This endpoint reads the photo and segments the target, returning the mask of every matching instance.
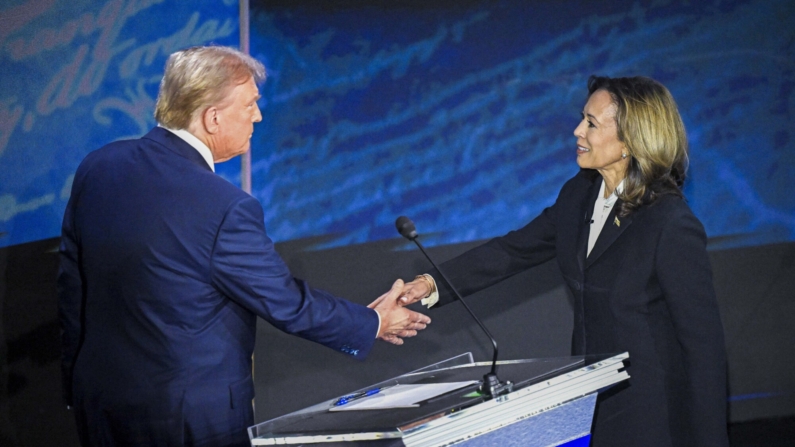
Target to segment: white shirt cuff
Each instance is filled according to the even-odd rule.
[[[428,308],[430,308],[436,304],[439,300],[439,295],[434,278],[426,273],[424,276],[432,282],[433,286],[433,291],[428,297],[421,299],[421,303]]]
[[[374,310],[378,318],[378,326],[375,338],[377,339],[380,332],[381,322],[381,318],[380,314],[376,311]]]

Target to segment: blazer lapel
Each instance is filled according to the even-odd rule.
[[[632,215],[625,217],[618,217],[617,212],[620,208],[622,202],[619,198],[614,205],[604,225],[590,254],[585,261],[585,267],[586,269],[595,262],[632,223]]]
[[[584,210],[584,218],[580,225],[580,229],[576,247],[578,265],[582,273],[586,267],[585,262],[587,253],[587,249],[590,230],[590,223],[593,213],[593,207],[600,189],[602,180],[601,176],[597,176],[585,197],[581,206]]]

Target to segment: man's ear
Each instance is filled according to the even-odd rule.
[[[208,107],[202,114],[202,123],[205,131],[209,134],[214,134],[218,132],[219,128],[219,120],[218,111],[217,107]]]

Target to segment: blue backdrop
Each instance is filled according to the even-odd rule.
[[[238,0],[206,0],[186,2],[175,0],[4,0],[0,9],[0,180],[0,247],[59,236],[60,225],[75,168],[87,153],[116,139],[138,137],[155,125],[153,114],[154,104],[166,57],[177,49],[210,42],[236,46],[239,42]],[[239,182],[239,161],[223,164],[218,171],[232,181]]]
[[[691,144],[691,174],[685,189],[692,208],[705,225],[714,247],[795,240],[795,195],[789,193],[789,180],[795,177],[795,136],[791,130],[795,101],[795,4],[791,0],[611,2],[505,0],[501,1],[266,1],[252,1],[251,53],[267,64],[270,77],[262,87],[263,122],[256,128],[253,145],[253,194],[264,203],[269,232],[277,241],[325,235],[315,247],[333,246],[396,237],[393,222],[401,213],[412,217],[430,245],[493,237],[523,225],[552,203],[565,180],[577,172],[574,131],[585,99],[588,75],[648,75],[666,84],[679,103]]]
[[[256,128],[253,144],[253,194],[265,204],[268,231],[277,242],[324,235],[317,248],[396,237],[392,222],[401,213],[413,217],[429,245],[488,238],[521,226],[551,203],[565,180],[576,172],[573,131],[586,96],[585,83],[589,74],[649,75],[665,83],[678,101],[690,136],[692,163],[686,194],[716,247],[795,239],[795,196],[788,193],[788,181],[795,173],[795,143],[789,123],[795,103],[795,6],[787,0],[691,2],[656,1],[650,7],[638,2],[385,0],[285,1],[252,1],[252,53],[268,66],[271,78],[262,86],[263,121]],[[238,40],[237,1],[115,0],[9,0],[0,8],[0,247],[57,236],[74,169],[88,152],[115,139],[141,135],[154,125],[152,109],[166,54],[182,47],[212,42],[236,46]],[[236,184],[240,179],[237,161],[220,165],[219,172]]]

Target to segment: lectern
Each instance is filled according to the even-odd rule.
[[[470,447],[549,446],[583,447],[588,446],[597,393],[629,378],[623,366],[629,354],[501,361],[497,370],[500,379],[513,382],[513,391],[490,400],[478,392],[479,381],[491,368],[491,362],[474,362],[470,352],[347,394],[355,399],[345,405],[337,398],[251,427],[248,431],[252,445],[283,445],[329,447],[333,446],[422,447],[457,445]],[[425,398],[421,394],[429,389],[450,386],[445,384],[457,384],[458,388],[440,395]],[[404,392],[417,393],[409,397],[410,402],[397,403]],[[371,409],[355,409],[363,406]]]

